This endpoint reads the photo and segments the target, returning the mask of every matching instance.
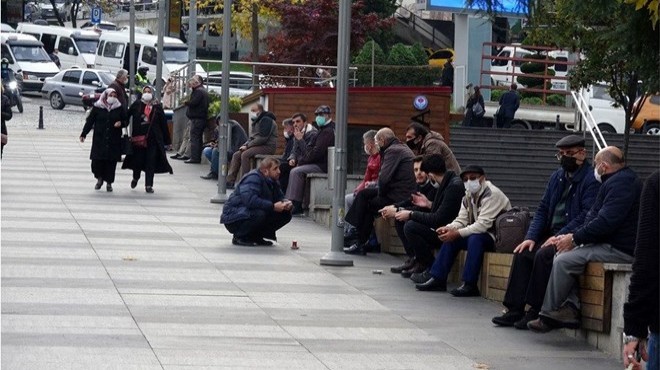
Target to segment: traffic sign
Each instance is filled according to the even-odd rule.
[[[97,24],[98,24],[101,22],[102,14],[102,8],[97,6],[92,9],[91,16],[91,22]]]

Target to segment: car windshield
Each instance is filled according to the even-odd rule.
[[[88,39],[76,39],[76,43],[80,52],[83,53],[87,53],[94,54],[96,51],[99,42],[98,40]]]
[[[109,85],[113,82],[115,78],[112,74],[105,72],[100,72],[99,75],[102,81],[105,85]]]
[[[17,61],[38,62],[51,62],[51,60],[47,53],[41,47],[37,46],[13,45],[12,44],[11,48],[15,58]]]
[[[187,48],[165,48],[163,52],[163,61],[166,63],[173,63],[184,64],[188,62],[189,56]]]

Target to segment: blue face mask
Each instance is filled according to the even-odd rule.
[[[316,115],[315,121],[320,128],[326,124],[326,120],[325,116],[321,115],[317,116]]]

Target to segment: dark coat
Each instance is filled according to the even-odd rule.
[[[244,144],[249,148],[259,146],[267,146],[271,148],[273,153],[275,152],[277,141],[277,127],[275,115],[270,112],[263,111],[252,124],[252,135]]]
[[[520,98],[518,94],[513,90],[509,90],[501,96],[499,100],[499,104],[501,108],[499,112],[500,115],[506,118],[514,118],[516,112],[519,107],[520,103]]]
[[[297,165],[315,164],[319,166],[323,172],[327,172],[328,156],[328,148],[334,146],[335,138],[335,123],[331,121],[319,128],[317,135],[313,138],[307,146],[307,150],[304,156],[297,160]]]
[[[612,247],[632,256],[634,252],[638,220],[639,202],[642,184],[636,173],[629,168],[626,167],[616,172],[602,177],[603,182],[593,205],[587,214],[583,225],[575,231],[573,237],[575,244],[604,243],[612,245]]]
[[[190,100],[186,103],[187,107],[186,114],[187,118],[191,119],[201,119],[205,120],[208,118],[209,98],[208,93],[204,87],[201,85],[192,90]]]
[[[158,104],[152,105],[151,113],[147,120],[144,114],[145,104],[138,100],[133,103],[129,109],[128,113],[132,121],[132,131],[131,136],[147,135],[147,148],[133,148],[133,154],[126,156],[122,165],[122,169],[135,169],[144,170],[147,164],[144,162],[149,158],[155,158],[154,169],[154,173],[174,173],[166,157],[165,146],[171,144],[171,140],[165,116],[162,105]],[[156,151],[156,155],[152,156],[148,155]],[[146,124],[141,124],[144,122],[149,122]]]
[[[121,143],[122,129],[127,121],[125,110],[121,107],[108,111],[107,109],[94,106],[87,118],[81,135],[84,139],[93,128],[94,132],[90,157],[91,160],[108,160],[119,161],[121,158]],[[114,123],[118,121],[122,122],[122,127],[118,128],[114,128]]]
[[[542,242],[542,238],[553,234],[551,228],[555,209],[560,200],[566,186],[570,186],[565,208],[567,224],[555,234],[559,235],[572,233],[584,223],[585,217],[595,200],[601,185],[594,177],[592,165],[585,161],[581,168],[575,172],[573,178],[569,181],[564,170],[560,168],[551,175],[544,194],[528,230],[525,239],[532,240],[537,243]]]
[[[381,167],[378,182],[378,192],[380,197],[389,199],[395,203],[401,202],[409,198],[416,188],[416,184],[413,166],[414,155],[410,148],[395,138],[381,148]]]
[[[410,219],[416,221],[433,228],[444,226],[452,222],[456,218],[461,207],[461,201],[465,193],[465,188],[461,179],[457,174],[452,171],[447,171],[444,176],[439,188],[437,188],[430,212],[413,212]]]
[[[247,141],[248,137],[245,131],[241,125],[237,121],[233,120],[229,120],[229,128],[231,139],[229,151],[233,153],[238,151],[240,147]]]
[[[251,218],[251,210],[262,210],[269,211],[273,209],[273,204],[282,200],[284,196],[280,188],[279,183],[265,176],[257,169],[251,171],[240,180],[232,194],[229,197],[223,208],[220,220],[221,224],[230,224]]]

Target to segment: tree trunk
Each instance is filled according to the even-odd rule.
[[[77,22],[76,24],[77,15],[79,11],[79,8],[80,4],[79,0],[74,0],[72,4],[71,11],[71,16],[72,28],[77,28]]]
[[[637,93],[637,84],[638,78],[637,73],[633,73],[627,81],[626,91],[626,95],[629,100],[624,105],[626,125],[625,123],[624,141],[623,148],[624,159],[626,159],[628,151],[630,135],[630,130],[632,125],[633,113],[633,108]]]
[[[252,12],[251,26],[252,40],[252,62],[259,62],[259,32],[258,13],[259,9],[257,4],[253,4],[251,12]],[[257,67],[253,65],[252,90],[255,91],[257,90],[259,85],[258,72]]]
[[[50,0],[51,5],[53,6],[53,10],[59,24],[63,27],[65,26],[63,21],[62,20],[56,5],[55,0]]]

